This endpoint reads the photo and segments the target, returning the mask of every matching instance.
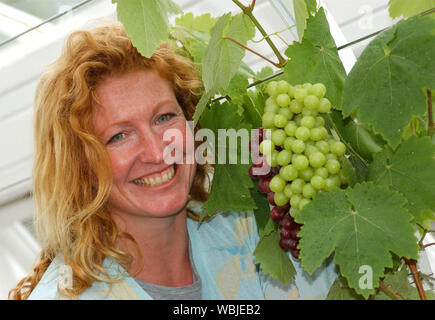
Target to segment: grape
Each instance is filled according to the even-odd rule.
[[[332,143],[330,147],[332,153],[338,156],[342,156],[346,152],[346,148],[344,144],[345,143],[343,143],[339,141],[336,141]]]
[[[299,210],[302,210],[304,206],[308,204],[310,201],[311,203],[311,200],[306,198],[304,198],[300,200],[299,205]]]
[[[327,160],[325,167],[327,167],[326,168],[330,174],[337,174],[340,170],[341,166],[339,161],[331,159],[332,160]]]
[[[272,192],[269,192],[267,195],[267,199],[270,205],[271,204],[272,206],[276,206],[276,204],[274,200],[274,194],[276,193]]]
[[[294,179],[291,185],[291,191],[292,191],[294,195],[303,193],[302,192],[304,184],[305,186],[305,181],[300,178]]]
[[[312,168],[311,167],[307,167],[307,168],[298,172],[298,176],[305,181],[310,181],[314,174],[314,172]]]
[[[289,164],[291,160],[292,155],[291,152],[285,149],[281,151],[280,151],[277,157],[277,161],[278,165],[283,166],[285,166]]]
[[[291,184],[286,184],[286,185],[283,191],[286,196],[286,197],[290,199],[293,194],[292,190],[291,189]]]
[[[284,107],[279,109],[278,114],[282,114],[282,115],[286,116],[287,119],[291,119],[293,116],[293,114],[288,107]]]
[[[286,228],[281,228],[280,233],[281,238],[286,239],[291,239],[291,232],[292,234],[291,230],[290,230]]]
[[[297,240],[289,238],[288,239],[284,238],[281,238],[279,244],[282,249],[287,251],[290,250],[294,250],[297,248],[298,242]]]
[[[286,183],[285,180],[278,175],[276,175],[271,179],[270,184],[269,186],[271,191],[276,192],[282,192],[284,189]]]
[[[326,91],[326,87],[321,83],[316,83],[311,86],[311,88],[309,88],[308,93],[316,96],[320,99],[321,98],[325,95]]]
[[[274,144],[275,146],[279,146],[283,145],[284,142],[287,137],[287,136],[284,130],[282,129],[277,129],[273,131],[271,136],[271,140]],[[329,148],[329,145],[328,146]]]
[[[296,113],[296,114],[301,112],[303,108],[303,106],[302,102],[298,102],[297,100],[292,100],[290,103],[290,104],[289,108],[291,112]]]
[[[327,191],[333,190],[331,189],[338,187],[335,184],[334,178],[333,180],[331,177],[329,177],[325,179],[325,184],[324,189]]]
[[[305,150],[305,155],[307,155],[309,157],[312,153],[319,152],[319,150],[313,145],[309,143],[308,142]]]
[[[307,95],[304,99],[304,105],[307,109],[311,110],[316,111],[319,109],[320,103],[319,99],[317,96],[311,95]]]
[[[299,213],[299,209],[295,207],[291,207],[289,213],[292,218],[296,218]]]
[[[290,203],[291,208],[295,207],[296,209],[299,205],[299,203],[302,198],[301,195],[297,194],[294,194],[290,199],[289,201]]]
[[[305,98],[306,97],[308,92],[307,89],[301,88],[296,88],[295,91],[295,100],[300,103],[303,103]]]
[[[298,154],[302,153],[305,149],[305,145],[304,141],[298,139],[294,141],[291,147],[291,149],[294,153],[298,153]]]
[[[331,105],[330,101],[326,98],[321,98],[323,99],[320,99],[318,110],[322,113],[326,113],[330,111],[331,107]]]
[[[270,129],[274,127],[273,121],[275,114],[276,113],[270,112],[265,112],[262,117],[262,124],[263,128]]]
[[[276,192],[274,195],[274,201],[277,206],[282,206],[286,205],[289,201],[289,197],[288,199],[283,192]]]
[[[332,180],[336,187],[340,187],[341,183],[341,181],[339,175],[331,175],[329,178]]]
[[[321,127],[315,127],[310,130],[310,136],[313,141],[319,141],[323,139],[323,135]]]
[[[278,94],[285,94],[289,92],[290,85],[284,80],[281,80],[277,82],[277,86],[276,89]]]
[[[325,125],[325,121],[322,117],[318,116],[315,119],[315,127],[321,127]]]
[[[277,206],[277,207],[281,212],[285,214],[289,212],[290,206],[290,204],[288,203],[282,206]]]
[[[316,144],[315,143],[317,149],[321,152],[326,155],[328,152],[329,154],[330,149],[329,145],[326,141],[322,140],[321,141],[317,141]]]
[[[274,166],[276,167],[272,167],[271,170],[271,174],[274,176],[278,174],[279,174],[281,167],[279,166]]]
[[[270,140],[264,140],[260,143],[259,147],[259,151],[263,154],[266,155],[270,155],[275,148],[275,144]]]
[[[309,164],[309,161],[306,156],[302,155],[297,155],[294,160],[293,163],[296,169],[299,170],[303,170],[307,168]]]
[[[329,153],[325,155],[326,159],[329,160],[338,160],[337,156],[335,154]]]
[[[272,81],[268,83],[266,90],[269,96],[275,96],[277,93],[277,83],[276,81]]]
[[[291,151],[292,151],[292,145],[295,140],[295,138],[291,137],[287,137],[284,142],[284,149]]]
[[[310,181],[312,186],[318,190],[323,189],[325,186],[325,180],[322,176],[316,175],[314,175],[311,179]]]
[[[279,175],[284,179],[287,181],[291,181],[296,179],[298,175],[298,172],[294,165],[286,165],[280,169],[280,171]]]
[[[272,150],[272,153],[266,155],[266,162],[272,167],[274,167],[278,165],[277,161],[277,157],[279,153],[280,152],[276,150]]]
[[[275,114],[279,112],[280,108],[278,105],[274,104],[272,105],[266,105],[264,109],[264,112],[267,113],[271,113]]]
[[[307,83],[302,84],[302,88],[304,88],[308,90],[312,87],[312,84],[307,82]]]
[[[302,116],[311,116],[316,117],[318,113],[316,110],[312,110],[305,108],[304,108],[301,113]]]
[[[294,258],[297,259],[299,258],[300,250],[296,249],[295,250],[291,250],[291,253]]]
[[[309,155],[309,162],[312,167],[317,168],[323,167],[326,161],[326,158],[324,154],[318,151],[316,152],[314,152]]]
[[[281,224],[280,222],[282,228],[290,230],[295,226],[295,223],[293,219],[287,215],[281,220]]]
[[[296,132],[297,127],[296,123],[293,121],[289,121],[284,128],[284,130],[287,135],[287,136],[292,137],[295,135],[295,130]]]
[[[310,133],[310,129],[309,129],[305,127],[300,127],[296,129],[295,133],[295,137],[300,140],[305,141],[309,138],[310,138]],[[317,128],[313,128],[312,130],[316,129]]]
[[[284,128],[286,125],[289,119],[285,116],[281,114],[276,114],[275,116],[274,114],[273,122],[274,126],[278,127],[279,128]]]
[[[269,185],[270,184],[271,178],[269,177],[265,178],[260,178],[258,183],[258,187],[259,191],[267,194],[271,192]]]
[[[310,199],[308,198],[313,198],[317,191],[316,190],[311,184],[312,183],[306,183],[303,187],[302,192],[302,194],[305,198]]]
[[[294,98],[295,89],[297,88],[293,87],[295,86],[289,85],[288,94],[291,98]]]
[[[290,102],[290,98],[287,94],[283,93],[279,94],[278,95],[276,98],[276,101],[277,105],[283,108],[289,106]]]
[[[322,177],[324,179],[328,178],[329,172],[325,167],[320,167],[322,168],[316,168],[314,172],[314,176],[315,175]]]
[[[301,123],[300,125],[309,129],[313,128],[315,124],[315,118],[312,116],[305,116],[301,119]]]
[[[266,108],[268,106],[273,105],[277,106],[275,98],[273,96],[270,96],[266,99],[265,104]]]
[[[274,207],[270,212],[270,218],[275,221],[278,222],[280,222],[284,215],[284,213],[279,210],[278,207]]]

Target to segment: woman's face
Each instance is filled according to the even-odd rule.
[[[163,151],[170,144],[186,156],[186,139],[192,139],[192,132],[186,129],[186,119],[169,82],[153,70],[142,70],[125,74],[106,77],[96,89],[96,93],[100,103],[93,115],[93,123],[95,132],[105,145],[110,156],[114,179],[113,186],[108,202],[109,208],[115,213],[122,215],[136,215],[152,217],[162,217],[179,213],[186,203],[194,177],[196,168],[195,164],[186,164],[185,158],[182,164],[170,164],[168,160],[169,153]],[[168,129],[178,130],[183,138],[170,141],[164,141],[163,136]]]

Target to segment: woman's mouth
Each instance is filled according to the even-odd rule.
[[[176,166],[174,163],[174,165],[158,173],[155,173],[151,175],[143,177],[139,179],[136,179],[132,182],[134,183],[141,186],[154,187],[165,183],[173,179],[176,170]]]

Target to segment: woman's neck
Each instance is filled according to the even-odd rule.
[[[193,283],[192,268],[190,264],[189,253],[189,238],[187,229],[186,212],[186,208],[175,215],[166,217],[122,216],[113,215],[119,231],[129,233],[135,240],[138,247],[131,241],[123,237],[119,239],[119,245],[121,249],[127,251],[132,255],[133,259],[132,263],[128,271],[133,276],[141,280],[151,283],[167,286],[185,286]],[[138,251],[139,248],[142,258]]]

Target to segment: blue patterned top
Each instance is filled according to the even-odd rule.
[[[209,220],[200,224],[190,219],[187,220],[188,233],[192,247],[193,260],[201,280],[202,298],[206,300],[237,299],[249,300],[268,299],[325,299],[330,288],[337,276],[336,266],[330,259],[317,270],[311,276],[301,268],[299,261],[288,254],[296,270],[295,280],[286,285],[277,280],[272,279],[269,275],[264,275],[254,263],[253,253],[259,240],[255,218],[252,212],[246,212],[236,213],[229,211],[218,215]],[[111,284],[106,282],[96,281],[89,288],[79,295],[79,299],[152,299],[130,275],[116,261],[106,258],[102,265],[111,277],[120,280]],[[58,285],[63,281],[62,272],[66,266],[59,255],[50,265],[40,281],[31,294],[28,299],[63,299],[58,290]]]

